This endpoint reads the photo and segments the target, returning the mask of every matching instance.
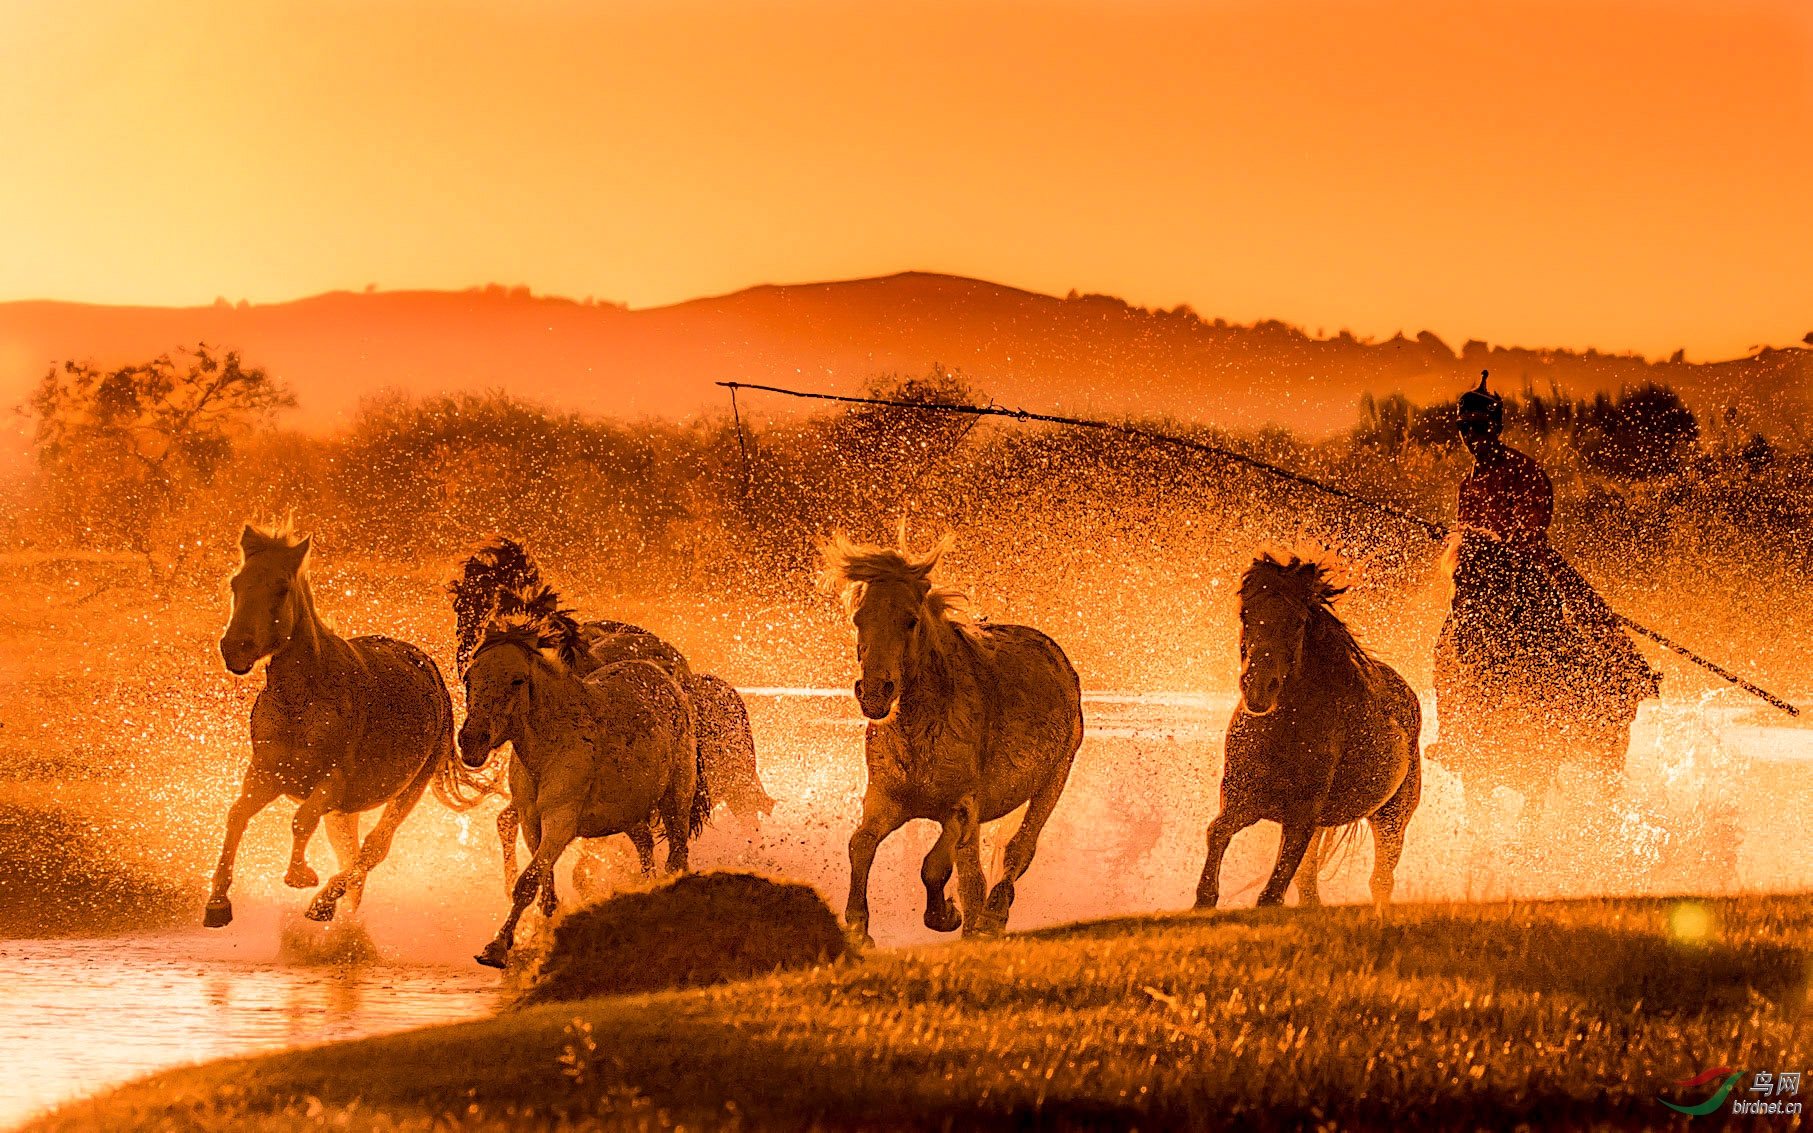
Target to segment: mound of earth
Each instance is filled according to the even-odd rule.
[[[713,984],[830,962],[846,954],[847,945],[836,917],[816,891],[803,884],[777,882],[747,872],[686,874],[648,890],[625,893],[573,913],[558,924],[537,985],[524,997],[526,1002],[540,1003]]]
[[[98,829],[81,816],[57,809],[0,803],[0,938],[20,939],[108,934],[166,928],[198,917],[204,896],[199,882],[170,880],[124,854],[108,832]]]

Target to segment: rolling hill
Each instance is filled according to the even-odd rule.
[[[923,373],[935,363],[958,369],[1000,404],[1072,413],[1171,415],[1208,423],[1252,426],[1272,422],[1315,434],[1352,423],[1360,393],[1402,391],[1418,399],[1451,395],[1489,365],[1508,389],[1529,382],[1582,394],[1650,381],[1669,382],[1705,411],[1732,405],[1764,427],[1806,417],[1813,380],[1813,349],[1772,349],[1723,363],[1651,362],[1637,356],[1445,343],[1429,332],[1368,343],[1343,333],[1322,338],[1273,320],[1246,326],[1202,318],[1185,308],[1150,311],[1101,295],[1047,296],[974,279],[915,272],[870,279],[757,288],[640,311],[492,286],[457,292],[334,292],[283,303],[175,308],[121,307],[38,300],[0,304],[0,395],[13,405],[52,361],[73,358],[114,366],[200,341],[230,348],[291,381],[300,398],[295,424],[319,429],[347,419],[364,396],[390,387],[418,394],[501,388],[551,406],[617,417],[687,417],[727,405],[715,382],[728,379],[850,393],[879,373]],[[779,398],[745,406],[758,414],[788,410]]]

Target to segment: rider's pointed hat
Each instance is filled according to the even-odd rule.
[[[1458,412],[1461,417],[1483,416],[1502,423],[1503,415],[1503,404],[1501,396],[1486,389],[1489,370],[1482,370],[1479,385],[1475,388],[1461,394],[1458,403]]]

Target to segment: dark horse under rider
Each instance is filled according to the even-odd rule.
[[[1562,763],[1575,763],[1601,784],[1591,790],[1612,793],[1625,765],[1631,724],[1641,700],[1658,695],[1659,679],[1596,591],[1547,542],[1553,512],[1553,487],[1539,463],[1503,442],[1504,404],[1487,389],[1483,371],[1479,387],[1461,395],[1456,427],[1476,464],[1459,488],[1458,523],[1449,550],[1455,598],[1437,642],[1434,667],[1439,738],[1430,755],[1463,780],[1470,820],[1498,786],[1510,787],[1524,796],[1524,818],[1533,820]]]

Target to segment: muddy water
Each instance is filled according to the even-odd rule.
[[[0,942],[6,993],[0,999],[0,1129],[53,1105],[168,1066],[354,1038],[489,1014],[503,1002],[495,975],[470,961],[505,909],[488,809],[458,817],[430,804],[404,827],[392,858],[374,878],[365,919],[379,958],[359,965],[320,963],[322,952],[283,944],[304,898],[277,883],[287,851],[288,808],[275,808],[255,822],[241,856],[237,922],[224,932],[106,940]],[[1466,900],[1519,896],[1804,890],[1813,885],[1813,849],[1800,834],[1798,816],[1813,808],[1813,731],[1727,695],[1646,708],[1633,734],[1627,787],[1614,799],[1574,799],[1563,785],[1546,807],[1536,855],[1482,863],[1470,852],[1459,782],[1432,764],[1398,877],[1402,900]],[[1182,694],[1088,694],[1089,736],[1014,907],[1015,927],[1189,907],[1201,862],[1203,828],[1214,812],[1228,699]],[[862,723],[846,690],[748,689],[765,779],[780,805],[753,836],[721,815],[694,854],[696,867],[743,866],[812,883],[840,910],[847,878],[846,841],[860,810]],[[922,926],[918,861],[937,834],[932,824],[916,821],[885,843],[877,857],[871,891],[874,935],[884,947],[942,939]],[[1277,829],[1264,823],[1240,835],[1227,857],[1223,889],[1228,905],[1250,904],[1276,853]],[[1364,901],[1372,849],[1364,838],[1323,884],[1325,900]],[[1003,842],[1017,820],[1012,816],[984,835],[985,855]],[[599,848],[616,869],[632,860],[617,838]],[[1521,799],[1498,798],[1506,823],[1514,823]]]

